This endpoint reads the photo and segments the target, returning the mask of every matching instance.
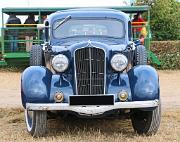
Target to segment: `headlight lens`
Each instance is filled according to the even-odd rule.
[[[122,71],[126,68],[128,64],[128,60],[126,56],[122,54],[116,54],[112,57],[111,62],[111,64],[112,68],[116,71]]]
[[[58,72],[63,72],[68,68],[69,62],[68,58],[64,55],[62,54],[61,54],[54,56],[54,58],[52,60],[52,66],[54,69],[55,70]]]

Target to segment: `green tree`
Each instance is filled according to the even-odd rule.
[[[151,28],[153,35],[153,39],[156,40],[173,40],[180,39],[180,3],[174,0],[156,0],[154,4],[152,5],[151,12]]]
[[[180,2],[179,2],[176,0],[137,0],[137,4],[143,5],[147,4],[151,6],[151,24],[150,22],[152,34],[153,40],[180,40]]]

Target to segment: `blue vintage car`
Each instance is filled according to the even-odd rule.
[[[155,69],[147,64],[147,53],[146,49],[143,45],[132,42],[131,31],[131,22],[128,15],[120,11],[109,9],[94,9],[83,8],[79,9],[71,9],[58,12],[51,14],[45,22],[44,30],[45,34],[45,41],[43,45],[33,45],[30,54],[30,66],[22,73],[21,86],[21,91],[22,103],[25,110],[25,118],[28,132],[33,136],[43,136],[46,132],[47,116],[56,115],[71,114],[85,118],[121,116],[123,115],[130,116],[134,130],[139,134],[143,134],[150,135],[156,133],[160,125],[161,111],[159,80],[158,75]]]

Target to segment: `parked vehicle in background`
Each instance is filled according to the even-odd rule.
[[[2,54],[2,56],[0,56],[0,65],[6,65],[11,64],[15,65],[20,64],[20,65],[24,64],[28,66],[29,64],[29,59],[30,53],[29,55],[29,50],[26,51],[26,43],[29,43],[28,40],[25,40],[25,31],[29,30],[33,30],[35,33],[34,38],[30,41],[34,44],[41,44],[42,42],[43,36],[44,36],[42,31],[36,28],[36,24],[41,24],[48,15],[57,11],[68,9],[68,8],[59,7],[55,8],[49,8],[51,7],[47,8],[3,8],[2,11],[2,17],[1,38],[1,46],[0,51]],[[144,39],[144,46],[146,47],[148,54],[148,60],[152,62],[154,64],[160,65],[160,63],[156,56],[151,52],[150,47],[151,34],[150,31],[150,8],[147,6],[123,6],[119,7],[110,7],[108,8],[119,10],[124,12],[130,15],[130,17],[138,13],[147,13],[147,17],[142,17],[146,19],[146,21],[143,26],[145,30],[147,31],[147,35]],[[13,27],[7,27],[6,22],[4,19],[5,15],[11,15],[9,14],[13,13],[18,16],[27,16],[30,14],[34,15],[37,17],[38,15],[38,19],[35,24],[15,24],[10,25]],[[17,49],[16,51],[12,51],[11,52],[9,44],[13,41],[9,39],[8,39],[7,35],[8,37],[7,31],[11,31],[12,30],[17,30],[18,32],[18,38],[19,39],[15,40],[18,45]],[[132,27],[136,28],[141,27],[142,27],[142,25],[135,25],[135,27],[132,23]],[[139,36],[134,36],[133,41],[139,39]]]
[[[155,69],[147,64],[147,49],[141,44],[136,44],[132,41],[131,26],[131,22],[129,16],[123,12],[111,9],[79,8],[81,9],[70,9],[53,13],[49,17],[44,26],[45,36],[44,44],[34,45],[30,52],[30,66],[22,73],[21,86],[21,91],[22,103],[25,110],[25,118],[28,132],[34,137],[44,136],[46,132],[47,120],[51,115],[56,116],[72,114],[78,117],[90,118],[99,117],[97,118],[110,117],[130,116],[134,130],[139,134],[151,135],[156,133],[160,125],[161,111],[161,107],[158,75]]]

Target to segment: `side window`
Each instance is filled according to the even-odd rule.
[[[128,35],[129,41],[131,41],[132,33],[131,22],[129,20],[128,25]]]

